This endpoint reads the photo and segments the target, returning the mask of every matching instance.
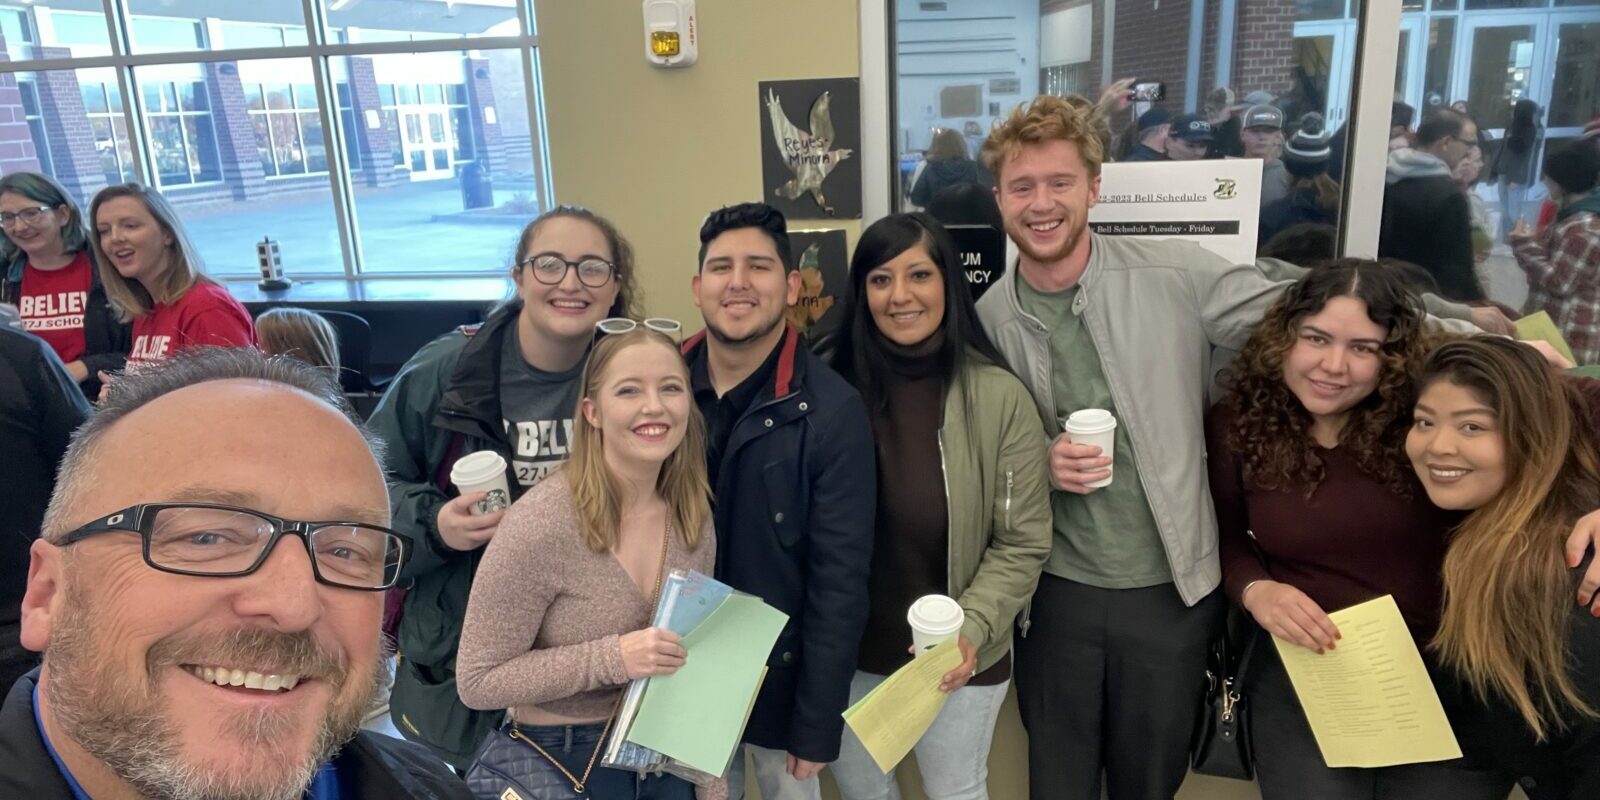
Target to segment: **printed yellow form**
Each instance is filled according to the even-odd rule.
[[[1328,767],[1378,767],[1447,760],[1461,757],[1461,751],[1416,646],[1392,596],[1387,595],[1328,615],[1342,634],[1335,649],[1320,654],[1279,638],[1274,640]]]
[[[845,721],[880,768],[887,774],[905,757],[928,729],[943,706],[948,696],[938,688],[943,676],[961,664],[962,658],[955,639],[950,639],[922,654],[897,671],[843,714]]]

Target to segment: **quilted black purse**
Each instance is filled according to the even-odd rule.
[[[1257,640],[1263,634],[1251,623],[1247,623],[1243,650],[1234,658],[1227,634],[1220,635],[1213,645],[1206,672],[1208,684],[1191,749],[1193,770],[1200,774],[1251,781],[1254,775],[1253,750],[1250,721],[1250,710],[1245,679]]]
[[[475,800],[588,800],[589,796],[585,784],[591,773],[610,727],[610,719],[582,776],[575,776],[540,746],[524,736],[514,720],[487,736],[466,774],[465,781]]]

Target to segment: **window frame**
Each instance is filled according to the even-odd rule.
[[[0,74],[30,73],[66,69],[112,68],[123,111],[90,114],[90,118],[106,118],[119,168],[126,170],[113,117],[122,116],[133,162],[134,179],[151,186],[159,185],[150,125],[152,118],[178,117],[180,121],[190,115],[212,112],[148,112],[135,68],[159,65],[192,65],[259,60],[302,59],[311,62],[317,104],[315,122],[325,133],[327,169],[283,176],[299,180],[320,178],[328,181],[339,239],[344,280],[504,276],[501,267],[470,271],[364,272],[352,176],[361,174],[358,148],[347,142],[346,127],[354,116],[352,109],[339,101],[333,59],[365,56],[458,53],[465,57],[480,51],[512,51],[520,55],[520,84],[531,127],[530,145],[536,193],[542,208],[552,205],[553,199],[533,0],[515,0],[517,28],[512,35],[432,37],[424,32],[410,32],[404,41],[351,42],[347,28],[328,24],[328,0],[301,0],[306,44],[271,47],[134,53],[132,37],[132,21],[153,15],[133,14],[124,0],[102,0],[102,14],[110,43],[109,54],[99,43],[80,45],[97,53],[93,55],[0,62]],[[211,37],[209,23],[222,20],[211,15],[196,20],[204,46]],[[302,138],[311,109],[283,111],[294,115]],[[456,106],[445,92],[446,126]],[[172,185],[174,191],[219,183],[214,182]],[[112,84],[102,83],[110,108]],[[282,26],[286,38],[302,26]],[[331,268],[314,274],[338,276],[338,268]],[[94,14],[63,9],[51,14]],[[37,24],[30,8],[27,20],[30,27]],[[472,159],[457,160],[460,164],[478,158],[474,141]],[[220,133],[211,125],[213,140]]]

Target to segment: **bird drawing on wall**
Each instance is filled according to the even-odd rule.
[[[823,91],[813,103],[809,115],[809,131],[801,129],[789,120],[776,93],[769,89],[766,103],[779,152],[794,177],[775,190],[776,195],[793,200],[808,192],[823,212],[831,216],[835,212],[824,197],[822,185],[827,176],[837,165],[851,156],[851,149],[832,149],[835,134],[830,111],[830,92]]]

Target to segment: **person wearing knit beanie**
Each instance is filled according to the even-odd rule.
[[[1321,115],[1313,112],[1303,115],[1283,147],[1282,162],[1291,179],[1289,191],[1285,197],[1263,205],[1259,221],[1258,243],[1264,243],[1283,230],[1300,224],[1336,224],[1339,199],[1339,185],[1326,174],[1331,156],[1330,134]]]

